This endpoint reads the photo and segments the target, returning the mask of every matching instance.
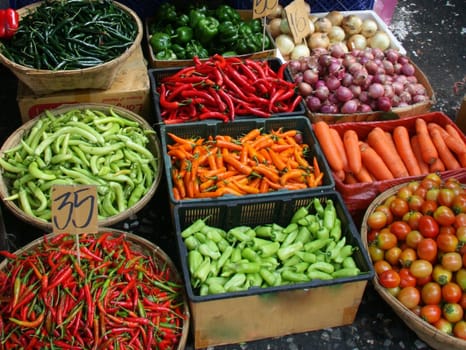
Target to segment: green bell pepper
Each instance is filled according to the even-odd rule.
[[[153,34],[152,35],[150,39],[150,43],[154,51],[159,52],[157,51],[162,51],[170,48],[171,44],[171,38],[169,34],[161,32],[157,32]]]
[[[187,58],[186,55],[186,49],[182,46],[176,43],[171,46],[171,50],[175,53],[177,59],[183,59]]]
[[[221,22],[218,27],[218,31],[217,38],[219,42],[224,43],[229,43],[229,44],[233,43],[237,41],[239,37],[238,30],[238,26],[232,22],[230,21],[224,21],[226,22]]]
[[[177,26],[189,26],[190,24],[190,19],[188,15],[189,14],[183,13],[179,14],[175,22]]]
[[[215,11],[215,15],[219,22],[225,22],[229,21],[230,22],[237,23],[241,21],[241,17],[237,10],[232,7],[228,5],[224,4],[217,7]]]
[[[189,25],[191,28],[195,28],[200,20],[205,18],[206,16],[206,12],[202,9],[191,9],[189,12],[188,17],[189,15]]]
[[[177,20],[178,14],[177,16],[177,11],[175,5],[174,5],[169,2],[165,2],[160,5],[156,12],[156,19],[160,22],[168,23],[169,22],[174,22]]]
[[[169,49],[164,49],[166,50],[162,50],[156,53],[155,58],[158,60],[173,60],[177,59],[177,57],[173,50]]]
[[[181,26],[176,29],[175,34],[176,32],[174,39],[177,43],[184,45],[188,42],[193,38],[193,30],[191,27],[187,26]]]
[[[207,16],[199,20],[195,28],[195,35],[198,40],[203,44],[211,42],[218,33],[219,21],[215,18],[211,16]]]
[[[186,57],[188,58],[192,58],[196,56],[200,58],[206,58],[210,57],[208,51],[204,48],[200,42],[194,39],[192,40],[186,44]]]
[[[247,22],[248,26],[250,27],[254,34],[255,33],[261,33],[263,32],[263,28],[261,20],[257,19],[253,19]]]

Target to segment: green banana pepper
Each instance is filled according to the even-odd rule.
[[[187,26],[182,26],[177,28],[175,32],[175,36],[174,40],[178,43],[182,45],[184,45],[192,39],[193,35],[193,30],[191,27]]]
[[[160,32],[157,32],[151,35],[150,42],[152,47],[155,52],[163,51],[169,49],[171,46],[171,38],[169,34]]]
[[[229,21],[235,23],[237,23],[241,21],[241,17],[237,10],[234,8],[228,5],[224,4],[217,7],[215,11],[215,15],[217,19],[221,22],[224,22]]]
[[[197,39],[203,44],[211,42],[218,33],[219,21],[215,18],[211,16],[207,16],[207,17],[200,19],[197,24],[195,28],[195,34]]]

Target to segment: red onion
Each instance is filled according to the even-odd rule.
[[[368,103],[370,100],[370,98],[367,91],[361,91],[361,93],[359,95],[359,99],[361,103]]]
[[[298,72],[294,74],[294,81],[295,83],[299,83],[303,81],[303,74],[302,72]]]
[[[379,73],[375,74],[372,82],[375,83],[385,84],[387,80],[387,76],[383,73]]]
[[[368,76],[367,72],[361,70],[353,74],[353,84],[355,84],[361,86],[365,85],[366,84],[368,80]]]
[[[413,76],[406,76],[406,79],[408,83],[417,83],[418,81],[416,77],[417,76],[411,75]]]
[[[418,83],[411,83],[406,86],[406,91],[408,91],[412,96],[419,95],[425,95],[426,93],[426,89],[422,84]]]
[[[384,70],[387,75],[393,75],[395,71],[394,66],[392,62],[386,59],[382,61],[382,65]]]
[[[375,74],[378,70],[378,66],[376,62],[373,60],[369,60],[371,61],[366,62],[364,66],[366,68],[367,72],[371,74]]]
[[[316,89],[315,90],[315,96],[319,98],[322,101],[326,100],[328,97],[330,92],[328,87],[326,86],[321,86]]]
[[[371,51],[372,54],[375,59],[383,59],[385,57],[385,53],[382,49],[378,48],[372,48]]]
[[[350,53],[349,53],[345,55],[342,62],[344,66],[348,68],[349,67],[354,63],[357,62],[357,58],[353,55]]]
[[[385,55],[388,60],[392,63],[396,63],[398,61],[399,57],[399,52],[395,49],[389,49],[385,51]]]
[[[355,73],[363,71],[363,66],[362,64],[358,62],[353,62],[348,68],[348,72],[354,75],[355,75]]]
[[[314,85],[314,88],[317,89],[320,87],[325,86],[326,86],[326,84],[324,80],[319,79]]]
[[[290,60],[288,64],[288,68],[289,68],[291,73],[294,74],[295,74],[301,71],[302,69],[302,64],[300,60]]]
[[[390,111],[390,110],[392,107],[391,101],[388,97],[384,96],[380,96],[382,97],[377,98],[377,105],[379,110],[386,112]]]
[[[412,99],[412,97],[410,93],[408,91],[404,90],[399,95],[401,103],[402,102],[410,103]]]
[[[334,104],[323,104],[321,107],[320,112],[326,114],[337,114],[338,112],[338,107]]]
[[[413,95],[412,102],[414,103],[418,103],[423,102],[428,100],[428,96],[424,95],[415,95],[414,97]]]
[[[401,73],[407,76],[413,76],[415,72],[415,69],[413,65],[409,63],[403,63],[401,67]]]
[[[342,86],[341,86],[336,90],[335,94],[338,101],[342,102],[346,102],[350,100],[354,97],[352,92],[349,88]]]
[[[340,109],[341,113],[346,114],[352,114],[357,112],[359,103],[358,102],[356,99],[352,99],[345,102]]]
[[[332,45],[330,48],[330,53],[333,57],[340,58],[344,56],[345,54],[345,52],[342,46],[343,45]]]
[[[300,94],[304,97],[310,96],[313,90],[312,86],[308,83],[303,81],[298,84],[298,88],[299,94]]]
[[[383,96],[384,92],[384,88],[382,84],[378,83],[372,83],[368,88],[368,94],[370,98],[376,99]]]
[[[319,77],[319,76],[318,72],[310,69],[307,69],[302,73],[303,77],[303,81],[310,84],[314,84],[318,81]]]
[[[361,86],[355,85],[350,85],[349,88],[353,94],[354,97],[359,97],[362,91],[362,90]]]
[[[328,67],[328,72],[329,74],[333,74],[340,70],[341,68],[341,64],[338,62],[332,62]]]
[[[358,106],[358,107],[357,111],[363,113],[367,113],[372,111],[372,108],[367,104],[360,103]]]
[[[321,101],[318,97],[314,96],[307,96],[305,100],[307,107],[313,112],[317,112],[320,110],[321,106]]]
[[[398,59],[398,63],[402,64],[402,65],[404,64],[409,63],[409,58],[405,56],[401,55],[400,55]]]
[[[326,81],[326,85],[330,91],[334,91],[338,89],[339,88],[341,84],[340,80],[336,77],[332,76],[328,76]]]
[[[391,84],[385,84],[383,85],[384,89],[384,96],[386,96],[391,99],[392,98],[393,98],[395,94],[394,89]]]
[[[341,80],[341,84],[344,86],[348,87],[348,86],[352,85],[353,81],[353,75],[352,75],[349,73],[345,72]]]

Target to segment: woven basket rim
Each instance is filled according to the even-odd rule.
[[[158,159],[158,168],[151,186],[145,195],[133,206],[118,214],[98,220],[98,226],[111,226],[122,221],[140,211],[152,198],[155,194],[161,181],[163,170],[163,160],[160,140],[157,134],[148,121],[135,113],[122,107],[101,103],[84,103],[82,104],[76,104],[64,105],[47,111],[53,114],[59,114],[70,110],[77,109],[83,110],[88,108],[99,110],[113,110],[119,114],[130,119],[138,122],[144,129],[153,131],[148,136],[150,140],[149,146],[155,151]],[[51,222],[45,221],[25,213],[15,202],[8,200],[4,200],[8,195],[8,188],[4,178],[0,172],[0,196],[5,206],[19,218],[47,232],[51,232],[53,227]],[[47,117],[45,110],[35,118],[28,121],[15,130],[5,141],[0,149],[0,155],[12,147],[18,144],[25,132],[33,127],[39,118]]]
[[[137,25],[138,29],[138,32],[132,45],[119,56],[114,58],[111,60],[98,65],[80,69],[60,70],[52,71],[54,70],[41,69],[33,68],[22,65],[9,59],[0,52],[0,59],[5,65],[11,69],[27,76],[56,75],[74,75],[77,73],[90,73],[97,70],[98,71],[104,68],[111,67],[117,65],[122,61],[126,60],[135,49],[139,46],[142,41],[143,35],[143,24],[140,18],[132,9],[117,1],[113,0],[114,3],[125,11],[129,13]],[[39,1],[25,6],[17,10],[20,17],[24,14],[28,14],[32,10],[41,5],[44,1]]]
[[[175,279],[177,283],[183,284],[183,279],[175,264],[168,254],[164,250],[154,243],[143,237],[133,233],[122,230],[106,227],[100,227],[99,231],[96,235],[106,232],[110,232],[115,235],[124,235],[130,243],[143,249],[147,252],[150,252],[150,255],[162,260],[166,263],[172,272],[171,276]],[[183,310],[185,317],[183,321],[183,327],[177,350],[184,350],[186,345],[187,340],[189,333],[190,323],[191,315],[190,317],[189,301],[184,288],[182,288]],[[57,234],[49,233],[41,237],[37,238],[14,252],[17,255],[39,246],[44,240],[44,238],[50,239]],[[5,259],[0,264],[0,271],[4,270],[9,260]]]
[[[406,307],[387,291],[380,283],[376,273],[372,281],[374,288],[382,298],[406,324],[414,332],[426,343],[435,349],[442,350],[446,348],[456,350],[466,349],[466,341],[440,331],[417,315]],[[399,189],[407,185],[410,182],[405,182],[388,189],[381,193],[371,202],[364,215],[362,220],[360,232],[362,241],[365,249],[368,250],[367,234],[368,230],[367,221],[368,217],[378,205],[382,204],[389,197],[396,194]]]

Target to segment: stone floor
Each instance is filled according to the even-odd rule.
[[[399,0],[389,28],[407,51],[408,55],[428,77],[436,96],[436,102],[432,110],[443,112],[454,120],[466,90],[464,86],[466,75],[466,23],[463,0]],[[412,349],[416,350],[429,349],[427,345],[417,337],[379,296],[369,282],[354,322],[350,325],[291,335],[278,338],[215,347],[216,350],[257,350],[280,349],[286,350],[313,349]],[[164,203],[167,197],[162,184],[152,202],[136,216],[117,227],[140,234],[150,239],[170,254],[174,254],[174,242],[171,236],[171,218]],[[2,66],[0,66],[0,134],[2,140],[20,125],[19,113],[16,102],[16,78]],[[14,218],[2,205],[2,209],[11,249],[16,249],[40,235],[36,229]],[[191,337],[187,345],[187,349],[194,349]]]

